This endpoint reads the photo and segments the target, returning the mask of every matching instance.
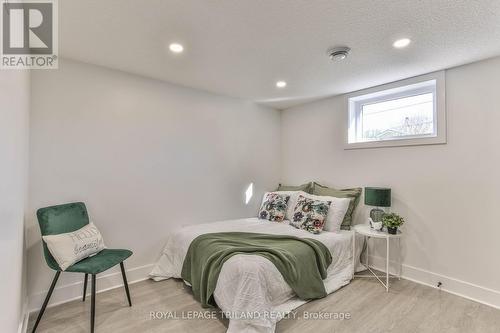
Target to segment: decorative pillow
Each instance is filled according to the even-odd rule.
[[[42,236],[43,240],[45,241],[50,252],[60,267],[63,271],[75,263],[90,256],[99,252],[105,248],[104,242],[100,232],[94,224],[91,221],[89,224],[75,231],[61,234]]]
[[[307,193],[312,194],[314,184],[311,181],[310,183],[306,183],[301,185],[295,186],[289,185],[285,185],[279,184],[278,189],[275,191],[303,191]]]
[[[320,233],[323,229],[330,206],[331,201],[318,200],[307,198],[303,195],[299,195],[294,210],[293,218],[290,224],[297,228],[303,229],[312,233]]]
[[[286,194],[280,194],[276,192],[267,192],[264,197],[264,199],[259,212],[259,219],[266,219],[270,221],[282,222],[285,218],[290,195]]]
[[[353,216],[352,218],[353,213],[359,202],[362,191],[362,188],[352,188],[339,190],[334,188],[330,188],[322,185],[315,182],[313,188],[312,194],[320,196],[330,196],[340,198],[350,198],[351,202],[341,225],[341,229],[346,230],[350,230],[350,225],[351,227]]]
[[[287,205],[287,208],[285,216],[285,220],[291,221],[293,217],[294,209],[299,195],[310,195],[305,192],[301,191],[277,191],[273,193],[276,193],[284,195],[290,195],[290,198]]]
[[[331,201],[330,205],[323,230],[328,231],[335,232],[339,232],[341,229],[341,225],[348,210],[351,202],[351,198],[340,198],[328,196],[320,196],[309,194],[304,194],[305,197],[311,199],[316,200],[327,201]]]

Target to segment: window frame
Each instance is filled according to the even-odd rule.
[[[354,92],[346,95],[347,115],[347,123],[345,137],[345,149],[373,148],[405,146],[439,144],[446,144],[446,116],[445,93],[445,71],[440,71],[387,84]],[[431,92],[434,94],[434,111],[433,134],[397,137],[373,141],[356,141],[359,137],[361,123],[359,119],[361,115],[363,105],[377,103],[401,98],[414,96]],[[430,81],[435,81],[435,88],[427,86]]]

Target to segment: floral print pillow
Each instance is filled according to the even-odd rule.
[[[270,221],[282,222],[285,218],[286,213],[289,200],[290,200],[290,195],[280,194],[274,192],[270,192],[266,194],[266,196],[259,212],[259,219],[266,219]]]
[[[330,207],[331,201],[325,201],[306,198],[300,194],[294,209],[291,225],[297,228],[303,229],[312,233],[316,234],[321,232],[325,224],[327,215]]]

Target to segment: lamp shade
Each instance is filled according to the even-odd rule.
[[[391,188],[369,187],[365,187],[365,205],[380,207],[391,207]]]

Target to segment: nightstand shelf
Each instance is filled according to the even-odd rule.
[[[394,277],[400,279],[401,277],[401,259],[400,255],[401,251],[400,246],[400,241],[402,234],[399,230],[397,234],[393,235],[389,234],[385,231],[378,231],[373,229],[368,225],[357,225],[353,227],[354,232],[353,243],[353,248],[356,249],[356,234],[363,235],[367,243],[366,251],[365,256],[365,261],[364,265],[371,274],[371,275],[354,275],[354,277],[375,277],[385,288],[388,293],[389,290],[389,278]],[[369,263],[369,250],[368,241],[370,238],[385,239],[386,241],[386,267],[385,276],[380,276],[370,268]],[[397,275],[392,275],[389,273],[390,251],[390,241],[393,239],[397,239],[398,243],[398,261],[399,271]],[[385,282],[380,278],[385,278]]]

